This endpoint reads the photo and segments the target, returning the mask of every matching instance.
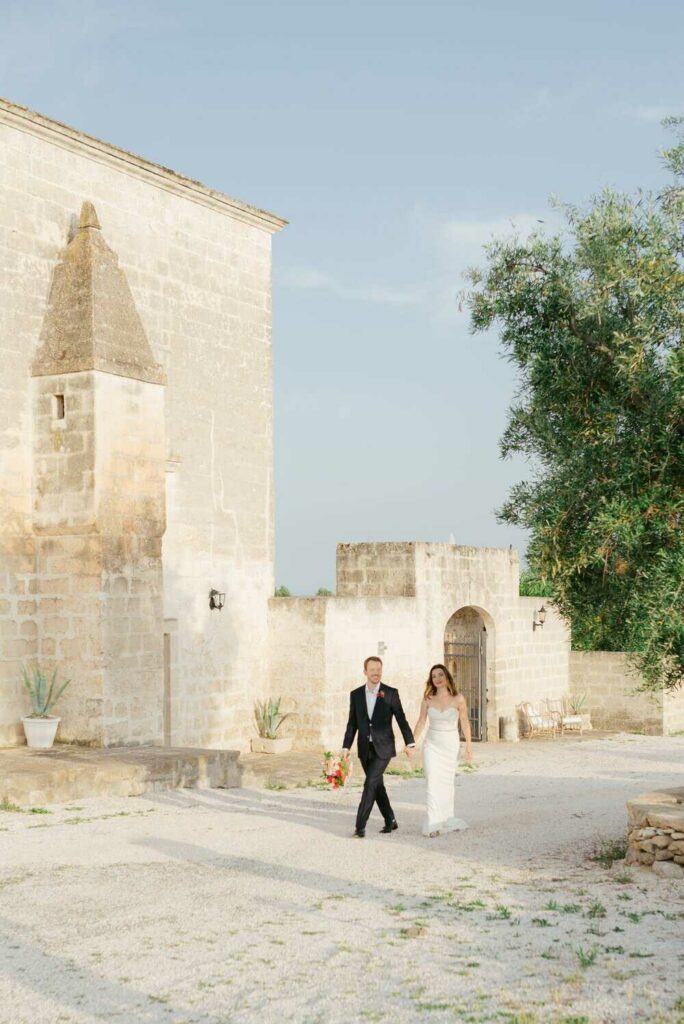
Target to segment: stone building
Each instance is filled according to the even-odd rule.
[[[153,744],[246,748],[253,733],[253,700],[281,694],[297,713],[290,722],[297,746],[337,746],[341,740],[350,688],[359,682],[365,655],[383,653],[388,681],[400,686],[409,715],[414,717],[429,664],[446,660],[468,697],[477,738],[497,740],[500,725],[522,700],[559,699],[587,685],[591,710],[611,727],[648,721],[649,732],[684,727],[684,701],[661,700],[659,707],[630,705],[623,662],[571,654],[567,629],[551,605],[540,627],[538,598],[520,598],[516,552],[422,543],[338,545],[336,597],[275,599],[271,347],[271,237],[285,221],[11,103],[0,103],[0,746],[24,742],[20,719],[28,711],[20,670],[35,663],[72,681],[59,707],[61,740],[101,745]]]
[[[337,547],[337,596],[325,598],[275,598],[270,605],[271,686],[297,709],[296,734],[299,744],[337,746],[341,740],[340,724],[346,720],[350,682],[363,678],[359,668],[366,654],[382,654],[387,682],[399,686],[409,719],[416,717],[429,665],[443,661],[454,672],[460,689],[467,695],[474,734],[478,739],[498,740],[500,719],[515,715],[518,702],[565,698],[570,688],[570,645],[566,625],[548,602],[543,626],[536,625],[541,599],[520,597],[518,556],[516,551],[430,543],[391,543],[383,544],[342,544]]]
[[[0,745],[23,741],[20,718],[28,710],[19,669],[33,660],[73,680],[61,703],[60,739],[107,744],[244,745],[249,737],[252,700],[267,678],[268,597],[273,593],[273,539],[271,331],[271,236],[285,221],[11,103],[0,101]],[[209,609],[210,589],[226,595],[222,612]]]

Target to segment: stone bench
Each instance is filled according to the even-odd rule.
[[[626,863],[648,866],[661,876],[671,878],[684,878],[684,788],[674,788],[645,793],[627,802],[628,820],[628,847]]]

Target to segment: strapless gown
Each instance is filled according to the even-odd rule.
[[[455,776],[459,753],[460,740],[458,728],[458,713],[456,708],[448,708],[443,711],[433,707],[428,707],[428,728],[423,748],[423,763],[427,784],[427,811],[422,830],[424,836],[434,832],[447,832],[466,829],[469,825],[461,819],[454,817]]]

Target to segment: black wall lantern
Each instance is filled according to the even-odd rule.
[[[220,610],[224,607],[225,599],[225,593],[221,593],[214,589],[211,589],[209,593],[209,604],[210,610]]]
[[[543,604],[535,614],[535,618],[533,620],[533,631],[536,631],[536,628],[543,628],[544,623],[546,619],[547,612]]]

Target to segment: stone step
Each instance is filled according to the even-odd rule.
[[[24,807],[41,806],[92,797],[133,796],[155,791],[188,788],[236,787],[242,784],[238,750],[148,747],[95,749],[58,745],[49,750],[37,750],[23,747],[0,750],[0,804],[4,801]]]

